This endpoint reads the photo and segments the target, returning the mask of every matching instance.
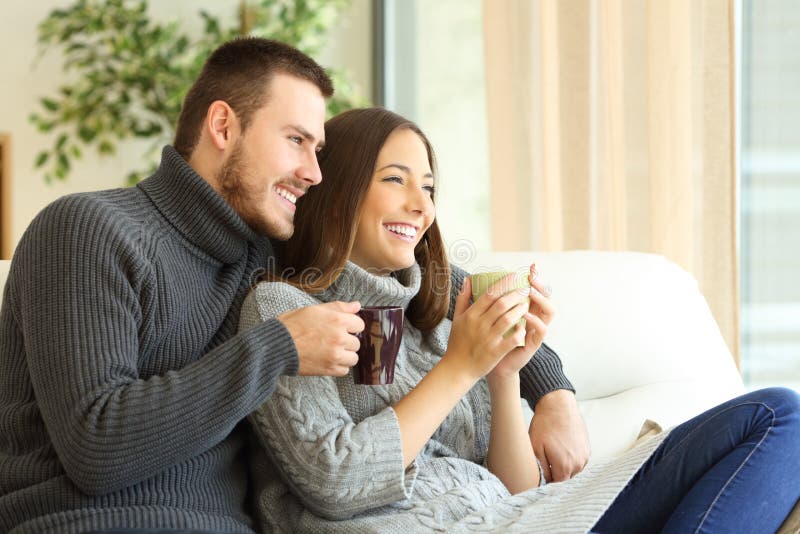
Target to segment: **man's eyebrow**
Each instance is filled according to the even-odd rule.
[[[391,163],[381,168],[376,170],[375,172],[380,172],[388,168],[393,167],[399,169],[407,174],[411,174],[411,170],[408,166],[397,163]],[[432,173],[428,172],[422,177],[430,178],[434,178]]]
[[[313,144],[317,140],[314,135],[307,130],[303,127],[299,125],[292,124],[287,127],[296,131],[305,139]],[[325,144],[324,140],[319,140],[317,144],[317,148],[322,148]]]

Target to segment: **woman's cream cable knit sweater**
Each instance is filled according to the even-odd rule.
[[[437,362],[446,348],[451,322],[446,319],[426,337],[406,321],[393,384],[385,386],[355,386],[351,377],[281,377],[274,395],[249,418],[259,441],[252,448],[252,463],[257,486],[257,505],[263,529],[269,532],[415,532],[438,531],[582,532],[588,531],[662,439],[653,439],[612,462],[598,463],[570,481],[533,489],[511,497],[501,481],[483,466],[489,442],[491,403],[485,379],[478,382],[450,413],[409,468],[403,469],[400,430],[392,406],[408,393]],[[397,277],[377,277],[348,262],[342,275],[330,289],[312,297],[284,283],[262,283],[246,298],[241,315],[241,330],[298,307],[337,300],[358,300],[364,305],[397,305],[406,307],[419,290],[420,274],[418,265],[400,272]]]

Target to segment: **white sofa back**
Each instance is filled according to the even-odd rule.
[[[576,393],[590,433],[594,458],[601,458],[621,452],[633,443],[645,419],[652,419],[666,429],[720,402],[743,392],[743,385],[731,354],[693,277],[675,264],[658,255],[630,252],[573,251],[553,253],[516,252],[512,253],[478,253],[457,263],[471,272],[502,270],[525,272],[534,260],[543,280],[553,287],[552,300],[558,312],[546,340],[560,355],[567,375],[576,387]]]

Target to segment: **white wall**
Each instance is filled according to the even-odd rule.
[[[11,196],[12,200],[11,237],[15,245],[31,220],[42,208],[60,196],[74,192],[112,188],[124,185],[124,177],[131,168],[140,168],[139,157],[145,144],[132,142],[122,146],[117,156],[97,158],[93,149],[84,151],[84,159],[77,163],[67,181],[45,184],[42,172],[33,169],[34,158],[39,151],[50,146],[52,139],[37,132],[28,119],[31,112],[38,109],[38,98],[53,93],[66,79],[61,70],[61,58],[55,49],[36,62],[39,49],[36,42],[38,24],[53,9],[70,5],[70,0],[4,0],[0,28],[0,132],[10,134],[12,138]],[[330,45],[320,60],[323,65],[349,69],[356,83],[368,98],[371,90],[371,67],[370,0],[352,0],[352,6],[335,28],[329,40]],[[197,12],[202,9],[230,20],[234,19],[239,0],[170,0],[166,2],[151,0],[150,12],[161,20],[182,20],[191,31],[199,31],[202,27]]]
[[[486,108],[483,56],[482,0],[397,0],[387,3],[386,96],[387,107],[415,121],[430,140],[436,152],[438,166],[436,204],[438,221],[451,259],[462,262],[477,250],[491,249],[489,207],[490,191],[489,180]]]

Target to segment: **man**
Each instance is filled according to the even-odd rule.
[[[287,45],[262,39],[241,39],[225,44],[213,53],[184,101],[173,147],[165,147],[158,172],[134,188],[66,196],[44,209],[30,225],[15,253],[0,315],[0,532],[63,532],[119,528],[168,528],[242,532],[255,528],[247,506],[248,474],[244,451],[247,427],[239,423],[272,393],[276,379],[283,374],[344,375],[356,361],[357,332],[364,328],[355,303],[332,303],[293,311],[236,336],[240,303],[256,277],[273,260],[270,239],[282,240],[292,235],[295,201],[322,178],[314,155],[324,142],[325,100],[333,91],[329,78],[313,60]],[[564,414],[576,415],[574,398],[556,355],[544,352],[525,370],[538,411],[531,432],[551,465],[563,465],[566,475],[581,469],[588,453],[579,418],[563,421]],[[578,450],[563,462],[555,455]],[[457,287],[464,276],[460,271],[454,276]],[[574,440],[561,449],[558,441]],[[554,422],[564,427],[552,433]]]

